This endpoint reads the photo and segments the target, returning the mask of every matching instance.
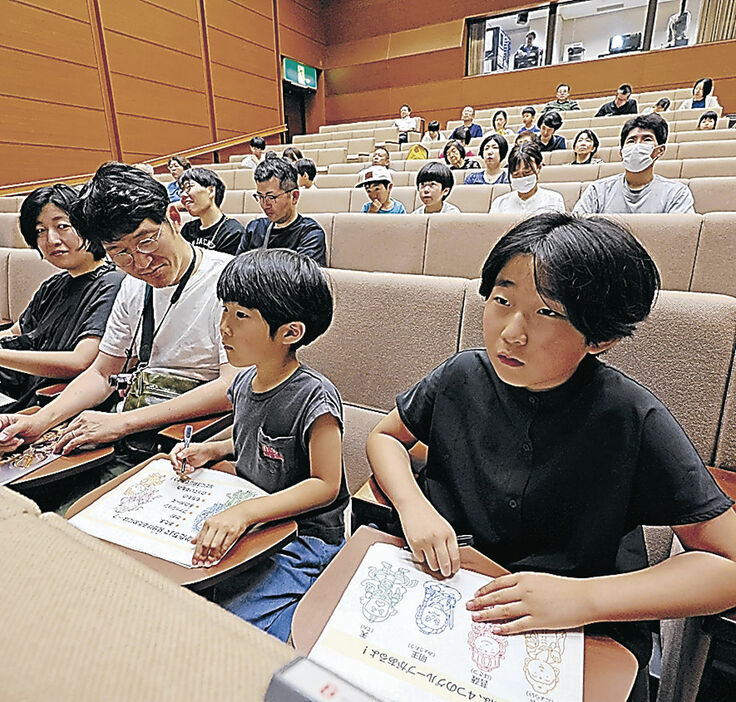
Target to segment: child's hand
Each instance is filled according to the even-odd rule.
[[[223,511],[207,519],[199,533],[192,540],[196,547],[192,560],[192,565],[208,567],[214,565],[227,551],[230,547],[246,530],[251,525],[245,513],[243,502]]]
[[[381,201],[380,200],[376,198],[371,200],[370,205],[368,212],[372,213],[376,213],[381,209],[382,205]]]
[[[570,578],[541,573],[522,572],[499,577],[476,591],[474,599],[466,603],[467,609],[472,611],[472,620],[480,622],[503,622],[493,626],[493,632],[499,634],[514,634],[534,630],[553,630],[575,628],[594,621],[592,615],[593,609],[587,593],[591,584],[584,579]]]
[[[188,447],[182,442],[175,445],[171,452],[169,457],[173,465],[175,472],[179,475],[191,473],[198,468],[213,460],[215,460],[220,456],[214,455],[212,444],[204,443],[193,443]],[[186,465],[183,463],[186,458]]]
[[[424,500],[408,509],[404,509],[400,516],[404,534],[415,558],[420,561],[426,562],[431,571],[439,571],[445,578],[455,574],[460,566],[460,556],[455,532],[451,526],[435,509],[428,501]]]

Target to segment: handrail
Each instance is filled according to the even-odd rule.
[[[161,156],[141,162],[149,164],[154,167],[167,164],[172,155],[176,154],[186,157],[193,157],[235,146],[248,142],[252,137],[257,136],[267,137],[285,132],[287,128],[285,124],[276,126],[223,140]],[[68,185],[78,185],[86,182],[95,174],[90,173],[86,174],[73,175],[57,178],[52,178],[9,185],[0,186],[0,196],[11,196],[26,193],[36,188],[57,183],[64,183]]]

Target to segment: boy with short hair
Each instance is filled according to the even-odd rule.
[[[194,245],[235,255],[242,236],[246,230],[238,220],[228,218],[220,209],[225,193],[225,185],[216,173],[208,169],[193,167],[184,171],[178,180],[182,204],[195,219],[184,224],[181,230],[182,237]]]
[[[294,165],[297,171],[298,177],[297,182],[300,189],[304,190],[313,188],[317,173],[317,169],[313,160],[308,158],[301,158],[296,161]]]
[[[364,204],[361,211],[365,213],[392,214],[407,214],[404,205],[399,201],[392,200],[390,196],[393,186],[391,172],[383,166],[374,166],[360,171],[358,184],[354,187],[364,187],[370,201]]]
[[[257,165],[263,161],[265,157],[264,153],[266,148],[266,143],[263,137],[256,136],[250,139],[249,144],[252,153],[247,155],[241,160],[241,167],[255,169]]]
[[[327,281],[315,261],[292,251],[259,249],[238,256],[224,268],[217,285],[217,295],[223,304],[220,330],[230,364],[241,369],[227,393],[234,410],[233,437],[226,440],[175,446],[170,455],[176,471],[185,473],[234,453],[237,474],[270,493],[266,496],[247,500],[208,518],[194,540],[193,566],[213,566],[242,534],[256,524],[282,519],[296,518],[299,535],[295,540],[257,566],[217,587],[216,600],[225,608],[284,641],[288,640],[292,617],[298,601],[344,543],[343,513],[349,499],[342,463],[343,410],[340,395],[330,380],[299,362],[296,350],[312,342],[327,330],[332,320],[333,300]]]
[[[433,120],[428,123],[426,132],[420,141],[423,143],[434,142],[438,142],[444,140],[444,137],[440,130],[440,125],[437,120]]]
[[[455,213],[461,212],[456,206],[446,201],[454,185],[454,178],[452,172],[444,163],[436,162],[431,162],[426,164],[418,171],[416,179],[416,186],[423,204],[414,210],[412,214]]]
[[[650,658],[651,636],[644,621],[719,612],[736,605],[736,516],[682,429],[663,404],[641,385],[595,358],[625,337],[648,315],[661,279],[654,262],[634,237],[615,222],[602,218],[578,219],[562,214],[543,214],[518,224],[495,245],[484,264],[480,292],[486,300],[482,323],[485,348],[460,351],[397,399],[397,406],[370,434],[367,450],[376,479],[397,510],[408,543],[416,558],[447,577],[460,567],[456,533],[473,534],[476,548],[512,572],[481,588],[467,605],[474,621],[489,622],[497,635],[598,624],[595,628],[629,647],[643,668]],[[641,525],[671,525],[687,552],[648,568]],[[418,440],[428,445],[427,463],[416,482],[407,452]]]
[[[517,135],[527,131],[536,134],[540,134],[540,128],[534,124],[534,118],[536,111],[533,106],[526,106],[523,110],[521,114],[523,124],[517,132]]]

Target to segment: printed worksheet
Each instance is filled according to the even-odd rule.
[[[191,568],[191,560],[196,546],[190,541],[200,530],[207,518],[245,500],[267,494],[260,488],[237,476],[210,469],[200,469],[194,472],[190,480],[181,483],[168,459],[157,459],[70,519],[70,523],[93,536]]]
[[[22,447],[10,453],[0,456],[0,485],[5,485],[59,458],[61,454],[53,453],[53,448],[65,430],[67,424],[66,422],[46,432],[30,445]]]
[[[489,624],[473,622],[465,604],[491,577],[465,570],[446,580],[433,579],[415,564],[409,553],[390,544],[376,543],[370,547],[327,624],[309,657],[386,702],[404,702],[411,699],[492,702],[582,702],[584,637],[582,631],[544,632],[507,636],[493,635]]]

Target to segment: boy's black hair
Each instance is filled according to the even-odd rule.
[[[663,107],[664,107],[665,110],[670,108],[671,101],[669,98],[664,97],[664,98],[659,99],[656,103],[656,105]]]
[[[433,120],[428,123],[427,128],[428,131],[439,131],[440,129],[440,125],[439,121],[435,120]]]
[[[520,165],[529,165],[534,164],[538,167],[542,166],[543,158],[541,150],[536,142],[524,142],[514,146],[511,150],[508,156],[508,171],[510,176]]]
[[[301,158],[295,162],[294,167],[299,175],[307,175],[312,182],[316,178],[317,172],[316,166],[313,160],[308,158]]]
[[[625,84],[621,84],[617,90],[617,92],[619,91],[630,96],[633,91],[632,86],[627,83],[623,83]]]
[[[565,83],[561,83],[557,85],[556,91],[563,87],[563,86],[568,88],[568,92],[570,89],[570,88],[569,84]]]
[[[409,112],[411,112],[411,108],[408,104],[404,104],[400,107],[405,107],[407,108]]]
[[[526,34],[526,37],[532,36],[533,39],[536,39],[536,33],[533,31],[531,31]]]
[[[38,216],[43,208],[50,202],[68,215],[72,206],[79,196],[77,190],[65,184],[58,183],[51,186],[47,186],[35,189],[23,200],[19,215],[19,225],[21,233],[28,246],[40,252],[36,230]],[[87,248],[96,260],[101,260],[105,254],[105,250],[99,242],[87,243]]]
[[[454,185],[454,178],[452,172],[448,166],[440,162],[433,161],[424,165],[418,172],[416,178],[416,186],[418,190],[423,183],[434,181],[440,183],[443,189],[449,189],[447,193],[442,196],[443,201],[448,197]]]
[[[713,111],[714,110],[710,110],[703,113],[699,118],[697,126],[699,127],[702,122],[706,119],[710,119],[714,121],[714,125],[716,125],[719,118],[717,112]]]
[[[492,128],[495,128],[495,124],[496,118],[499,115],[503,115],[505,122],[508,122],[508,115],[506,111],[502,109],[500,109],[495,112],[492,119]]]
[[[483,266],[480,294],[488,299],[502,268],[517,255],[533,256],[535,283],[541,298],[561,303],[570,322],[584,337],[588,344],[601,343],[631,336],[637,324],[648,316],[661,281],[658,270],[648,253],[632,234],[620,224],[602,217],[581,218],[559,213],[544,213],[528,219],[517,225],[501,238],[493,248]]]
[[[72,224],[83,239],[91,244],[96,242],[109,243],[135,231],[144,219],[149,219],[157,224],[162,224],[166,218],[169,202],[168,191],[164,185],[139,169],[119,162],[108,162],[99,167],[92,179],[82,187],[79,198],[72,206],[69,212]]]
[[[276,156],[275,157],[266,159],[257,165],[254,171],[254,179],[256,183],[264,182],[274,177],[278,179],[280,187],[285,191],[289,191],[298,188],[297,171],[292,162],[287,159]]]
[[[217,208],[221,205],[224,198],[226,187],[224,183],[214,171],[200,167],[191,167],[183,172],[181,176],[178,178],[177,183],[181,186],[185,184],[189,181],[193,181],[204,187],[214,187],[214,201]]]
[[[486,147],[489,142],[493,141],[498,145],[500,161],[503,161],[508,153],[509,147],[507,140],[501,134],[492,134],[485,137],[481,143],[478,154],[482,158],[484,158],[484,152]]]
[[[167,162],[167,166],[173,161],[177,162],[182,168],[187,169],[191,167],[190,161],[185,157],[179,154],[175,154],[170,157]]]
[[[638,128],[653,131],[655,138],[658,145],[666,144],[669,130],[667,121],[656,113],[651,113],[646,115],[638,115],[626,121],[622,128],[620,139],[620,146],[623,148],[626,139],[628,135],[633,129]]]
[[[263,150],[266,148],[266,143],[263,137],[256,136],[249,139],[249,144],[251,147]]]
[[[562,126],[563,120],[558,110],[552,110],[542,115],[538,118],[537,126],[541,128],[542,125],[549,127],[556,131]]]
[[[291,161],[295,163],[298,160],[303,158],[302,152],[297,148],[293,146],[288,146],[283,152],[282,157]]]
[[[462,142],[467,147],[470,143],[472,137],[470,129],[464,126],[459,126],[456,131],[455,140]]]
[[[693,86],[693,91],[697,85],[702,82],[703,84],[703,98],[705,98],[712,92],[713,86],[713,82],[712,78],[701,78],[695,82]]]
[[[217,285],[217,296],[224,303],[234,303],[245,308],[258,310],[267,323],[272,338],[282,325],[296,321],[304,323],[306,328],[304,336],[290,347],[293,351],[312,342],[327,330],[332,320],[333,312],[333,299],[329,285],[318,264],[309,257],[291,250],[290,249],[255,249],[239,255],[229,262],[220,275]]]
[[[599,147],[600,143],[599,139],[593,130],[588,128],[580,130],[573,140],[572,148],[574,149],[577,142],[579,138],[583,135],[587,135],[592,141],[594,145],[594,149],[592,153],[591,152],[591,157],[595,155]]]
[[[447,142],[443,150],[443,156],[446,163],[449,163],[447,156],[447,152],[450,147],[454,146],[458,151],[462,159],[465,159],[466,152],[465,147],[461,142],[455,139],[451,139],[451,140]]]
[[[521,112],[522,116],[526,113],[531,114],[533,118],[536,113],[536,109],[532,106],[526,106]]]

